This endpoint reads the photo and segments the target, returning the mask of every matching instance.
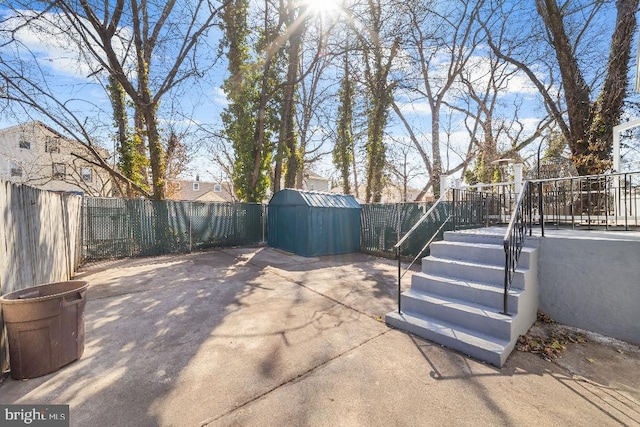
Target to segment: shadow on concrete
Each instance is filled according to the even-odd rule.
[[[521,376],[550,377],[606,416],[613,422],[622,425],[632,425],[640,419],[640,404],[630,396],[617,389],[591,381],[581,376],[573,374],[556,363],[546,361],[535,355],[514,350],[503,367],[499,369],[483,363],[474,361],[461,353],[421,339],[413,335],[408,334],[415,347],[430,367],[430,377],[437,381],[454,381],[463,380],[476,396],[481,396],[486,406],[506,425],[515,423],[501,401],[495,398],[496,394],[486,388],[486,378],[523,377]],[[480,364],[484,366],[480,373],[473,366]]]
[[[396,263],[359,254],[346,257],[304,258],[266,248],[241,248],[195,254],[131,260],[84,271],[80,276],[91,283],[86,311],[86,351],[81,359],[55,373],[25,382],[8,380],[0,390],[0,403],[51,403],[70,404],[72,425],[99,427],[117,425],[374,425],[421,425],[427,420],[437,423],[524,425],[543,424],[633,424],[638,418],[638,405],[618,390],[572,376],[566,369],[526,353],[514,353],[500,370],[431,343],[391,329],[376,319],[395,308]]]
[[[385,314],[396,309],[398,292],[397,277],[397,262],[360,253],[318,257],[303,257],[272,248],[264,248],[255,252],[245,253],[243,249],[225,250],[230,255],[235,256],[238,261],[243,261],[261,268],[265,268],[274,273],[301,286],[358,312],[379,320],[384,319]],[[402,291],[409,289],[412,274],[420,270],[420,265],[414,265],[402,279]],[[403,270],[408,265],[403,262]]]
[[[71,404],[72,425],[199,425],[205,420],[218,417],[266,393],[350,349],[359,342],[387,330],[383,325],[365,325],[363,316],[277,273],[271,265],[248,261],[263,258],[287,259],[283,254],[271,254],[269,249],[245,249],[122,261],[82,272],[79,277],[91,283],[86,311],[85,353],[81,359],[53,374],[23,382],[8,380],[2,387],[1,403],[48,403]]]

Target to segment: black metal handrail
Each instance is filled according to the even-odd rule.
[[[401,281],[404,276],[422,254],[429,246],[452,217],[451,213],[443,222],[437,230],[430,238],[424,246],[413,259],[407,268],[402,273],[401,247],[418,228],[421,224],[435,213],[439,207],[439,205],[445,201],[451,189],[447,189],[431,207],[416,223],[394,246],[394,250],[398,261],[398,290],[397,294],[398,306],[398,313],[401,313]]]
[[[589,225],[599,222],[608,227],[612,225],[623,226],[625,230],[640,226],[640,171],[576,177],[532,180],[523,183],[521,192],[516,196],[512,191],[515,183],[504,183],[447,190],[440,198],[398,242],[393,248],[398,262],[398,311],[401,312],[401,279],[431,244],[447,224],[452,224],[453,230],[506,222],[502,220],[508,214],[509,222],[503,240],[505,256],[503,306],[501,311],[508,316],[508,295],[516,272],[527,233],[531,237],[534,220],[540,225],[542,237],[544,233],[545,222],[552,221],[558,224],[570,221],[574,227],[577,222]],[[435,213],[438,206],[448,200],[451,193],[449,213],[406,269],[402,272],[401,255],[401,246],[406,242],[422,223]],[[478,206],[476,210],[465,209],[465,205]],[[486,187],[492,191],[485,193]]]
[[[572,177],[545,179],[532,181],[538,184],[539,205],[538,210],[540,217],[541,233],[544,237],[545,225],[551,223],[559,227],[564,225],[585,227],[589,230],[593,227],[618,230],[623,229],[627,231],[640,227],[640,171],[634,171]]]
[[[401,305],[402,279],[408,271],[442,233],[446,226],[450,230],[484,227],[497,223],[503,222],[501,211],[511,204],[510,199],[505,192],[496,187],[499,191],[483,192],[481,188],[468,187],[459,189],[455,188],[447,189],[431,207],[401,239],[393,247],[398,263],[398,312],[401,313]],[[402,259],[401,248],[426,220],[433,217],[436,230],[425,238],[426,242],[411,261],[406,269],[402,272]]]
[[[513,277],[518,265],[519,258],[523,247],[527,230],[531,236],[533,218],[532,193],[533,185],[527,180],[523,185],[521,193],[518,196],[515,207],[512,213],[511,218],[504,237],[503,243],[505,254],[504,288],[503,301],[503,314],[508,315],[508,291],[512,283]]]

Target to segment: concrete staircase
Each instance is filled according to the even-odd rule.
[[[503,309],[504,268],[505,256],[502,240],[506,229],[501,226],[481,229],[445,233],[444,240],[431,244],[431,255],[422,260],[422,272],[413,275],[411,287],[401,295],[402,315],[395,311],[386,315],[387,324],[456,350],[496,366],[501,367],[515,346],[518,336],[526,333],[535,321],[538,304],[537,281],[538,239],[534,237],[526,239],[508,297],[508,316],[501,313]]]

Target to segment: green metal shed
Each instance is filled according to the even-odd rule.
[[[288,251],[305,257],[342,254],[358,252],[360,247],[360,219],[361,207],[353,196],[339,194],[311,192],[289,189],[285,189],[274,194],[269,203],[268,210],[269,237],[268,242],[270,246]]]

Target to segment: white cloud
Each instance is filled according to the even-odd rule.
[[[93,73],[100,70],[99,62],[88,54],[83,53],[77,41],[80,37],[76,31],[69,28],[69,24],[62,15],[53,13],[41,13],[36,20],[36,12],[29,10],[15,11],[12,16],[6,16],[0,29],[4,31],[14,31],[13,36],[19,44],[18,53],[23,59],[29,55],[38,62],[39,66],[60,75],[81,78],[87,78]],[[120,38],[114,37],[114,49],[121,58],[126,55],[124,44],[120,41],[130,39],[130,29],[121,27],[118,31]],[[131,59],[126,62],[128,70],[133,69]],[[101,52],[101,48],[93,42],[94,51]],[[80,20],[86,28],[90,28],[88,21]],[[97,37],[94,33],[90,33],[87,38]],[[18,46],[15,42],[12,46]],[[25,25],[26,20],[30,22]]]
[[[400,110],[403,114],[411,114],[429,116],[431,115],[431,109],[428,103],[423,101],[409,101],[409,102],[399,105],[398,106]]]
[[[213,92],[213,101],[214,103],[223,107],[227,107],[229,103],[228,99],[226,95],[221,87],[216,87]]]
[[[528,134],[534,133],[541,121],[541,119],[539,118],[532,117],[528,118],[524,118],[519,120],[523,125],[524,132]]]
[[[521,72],[519,72],[508,79],[506,90],[506,94],[507,93],[513,94],[518,93],[526,95],[535,95],[540,94],[538,90],[528,77]]]

